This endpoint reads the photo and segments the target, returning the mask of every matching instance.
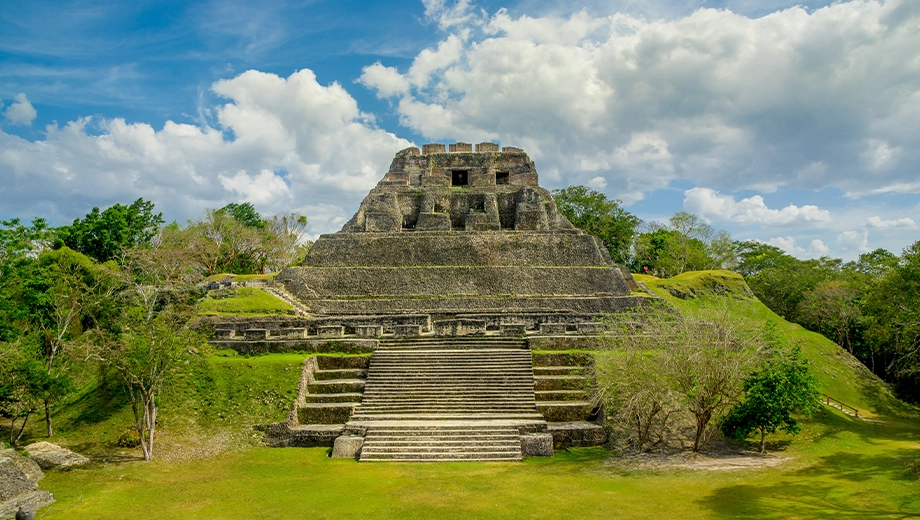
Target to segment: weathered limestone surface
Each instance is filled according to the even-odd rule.
[[[24,450],[29,453],[30,457],[36,461],[40,467],[44,469],[63,468],[81,465],[88,463],[89,459],[84,456],[62,447],[45,441],[41,441],[24,446]]]
[[[332,458],[348,458],[357,459],[361,453],[361,449],[364,443],[364,437],[353,435],[341,435],[335,439],[332,454]]]
[[[37,483],[44,475],[36,463],[29,458],[20,456],[15,450],[0,450],[0,519],[14,518],[20,507],[25,511],[33,512],[54,502],[53,496],[46,491],[39,489]]]
[[[631,276],[613,264],[601,241],[577,229],[560,213],[550,193],[539,186],[535,166],[523,150],[486,143],[472,144],[458,143],[405,149],[397,154],[384,178],[367,196],[352,219],[338,233],[320,236],[301,266],[286,269],[274,279],[319,317],[419,315],[474,313],[498,315],[519,314],[528,331],[540,327],[525,315],[539,313],[572,314],[558,324],[586,323],[584,318],[643,304],[630,295]],[[415,335],[413,323],[381,323],[381,334]],[[358,334],[352,325],[343,323],[343,335]],[[422,324],[419,334],[431,333],[430,324]],[[333,322],[317,328],[324,336]],[[566,333],[558,326],[550,329]],[[507,330],[517,335],[517,327]]]
[[[554,443],[553,436],[548,433],[535,433],[533,434],[526,434],[521,436],[521,447],[523,456],[537,456],[550,457],[554,455]]]

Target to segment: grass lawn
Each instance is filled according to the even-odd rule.
[[[231,289],[232,296],[221,298],[215,298],[208,296],[199,303],[198,308],[199,314],[225,315],[242,315],[251,316],[256,315],[293,314],[294,310],[291,305],[259,288],[240,287]]]
[[[325,448],[295,449],[251,448],[189,463],[131,462],[49,473],[41,485],[54,493],[58,502],[49,510],[54,518],[278,518],[808,518],[902,518],[920,516],[920,483],[907,470],[909,459],[919,457],[920,428],[900,422],[870,423],[829,411],[810,425],[798,440],[776,456],[787,458],[779,467],[728,471],[680,470],[625,470],[609,462],[610,453],[602,448],[576,449],[549,459],[528,459],[523,463],[443,463],[431,464],[365,463],[327,458]]]

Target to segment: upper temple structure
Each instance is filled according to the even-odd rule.
[[[558,211],[550,193],[539,186],[535,165],[523,150],[489,143],[453,145],[431,144],[399,151],[380,183],[367,195],[354,217],[337,233],[319,237],[302,265],[284,270],[274,281],[282,284],[318,318],[326,316],[330,324],[344,326],[343,334],[389,334],[395,325],[418,326],[418,334],[437,333],[464,327],[497,334],[504,325],[522,326],[526,331],[562,330],[636,303],[630,295],[631,276],[614,265],[601,241],[577,229]],[[380,324],[382,330],[364,328]]]

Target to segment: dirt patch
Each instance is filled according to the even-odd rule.
[[[681,470],[706,471],[734,471],[758,469],[777,467],[789,461],[791,457],[773,454],[764,454],[748,452],[737,453],[697,453],[689,452],[638,454],[608,460],[607,465],[621,469],[628,470],[662,471]]]
[[[239,450],[255,445],[261,437],[260,433],[246,430],[242,431],[223,430],[215,432],[211,431],[191,431],[187,430],[180,433],[172,432],[158,432],[154,455],[156,459],[173,462],[178,462],[215,457],[226,452]]]

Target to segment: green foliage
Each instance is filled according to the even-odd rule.
[[[633,247],[632,269],[637,272],[643,272],[647,269],[673,276],[685,272],[712,269],[734,268],[736,261],[736,246],[727,232],[714,230],[699,216],[685,212],[678,212],[670,218],[667,226],[652,222],[647,225],[647,230],[636,238]]]
[[[553,190],[553,196],[559,210],[575,226],[599,238],[608,249],[613,260],[619,264],[626,264],[629,259],[629,250],[637,229],[641,221],[622,207],[621,201],[608,198],[603,194],[583,186],[572,186],[559,190]]]
[[[817,411],[820,394],[817,389],[817,379],[811,374],[808,362],[802,355],[800,346],[788,347],[784,346],[773,322],[768,322],[766,332],[772,341],[773,351],[762,367],[745,378],[744,385],[744,396],[739,404],[731,409],[721,423],[721,430],[728,438],[745,439],[756,431],[760,433],[760,450],[764,453],[766,434],[775,434],[778,429],[793,435],[802,429],[792,414],[799,413],[809,415]]]
[[[262,217],[255,209],[253,205],[248,201],[243,203],[229,203],[217,212],[225,213],[244,226],[259,229],[264,229],[266,224]]]
[[[139,198],[129,206],[116,204],[103,211],[96,207],[82,219],[76,219],[71,225],[58,228],[57,232],[59,243],[80,252],[101,262],[117,259],[124,248],[134,247],[146,244],[158,233],[159,227],[163,222],[162,213],[153,213],[154,203]]]
[[[915,402],[920,402],[920,240],[905,249],[898,263],[884,270],[884,274],[865,297],[862,303],[868,340],[876,349],[884,351],[889,357],[888,368],[900,395]]]

